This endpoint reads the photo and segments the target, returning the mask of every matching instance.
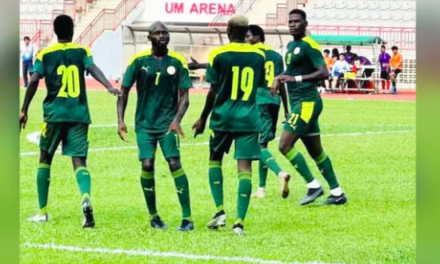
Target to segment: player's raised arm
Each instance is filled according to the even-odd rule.
[[[32,76],[29,84],[26,91],[24,100],[21,111],[20,118],[20,129],[25,129],[28,117],[27,118],[28,109],[33,98],[37,90],[39,85],[39,81],[42,77],[39,72],[35,72]]]

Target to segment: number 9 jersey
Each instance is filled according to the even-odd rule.
[[[91,123],[87,100],[84,73],[93,63],[94,65],[90,49],[71,43],[58,43],[41,51],[37,57],[33,71],[44,77],[47,90],[47,95],[43,103],[44,121],[48,123],[70,122],[77,123]]]
[[[207,68],[206,81],[217,86],[216,95],[214,106],[210,121],[210,129],[214,131],[227,132],[257,132],[261,131],[261,124],[259,114],[256,103],[257,91],[258,87],[267,87],[265,72],[265,55],[263,51],[246,43],[231,43],[211,51]]]

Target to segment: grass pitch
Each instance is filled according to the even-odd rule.
[[[314,263],[318,261],[325,263],[415,263],[415,102],[324,100],[324,110],[320,120],[324,148],[331,158],[338,178],[349,200],[347,205],[339,207],[308,206],[302,208],[297,204],[306,192],[304,181],[277,150],[277,139],[269,145],[281,167],[293,174],[290,196],[285,201],[280,197],[277,177],[269,173],[267,183],[267,197],[263,199],[252,199],[245,223],[245,237],[233,237],[231,228],[235,214],[237,183],[236,164],[231,155],[226,156],[223,167],[225,182],[225,209],[229,220],[227,228],[221,231],[210,231],[204,227],[216,211],[208,185],[208,134],[193,139],[190,127],[200,114],[205,99],[205,95],[191,95],[189,109],[183,121],[186,138],[181,141],[182,164],[189,178],[193,216],[196,229],[190,233],[180,233],[176,231],[180,223],[181,213],[172,177],[159,150],[156,159],[156,182],[158,211],[170,227],[168,231],[156,231],[149,228],[148,216],[139,181],[141,167],[138,161],[133,123],[136,95],[132,93],[126,115],[129,128],[129,143],[122,142],[116,134],[116,99],[106,93],[97,91],[88,92],[92,121],[88,165],[92,178],[92,199],[97,227],[93,230],[81,230],[80,196],[70,158],[57,155],[53,162],[49,201],[50,222],[42,225],[28,223],[26,219],[37,212],[36,171],[38,160],[38,144],[32,143],[42,123],[41,105],[46,91],[39,90],[30,110],[27,128],[21,134],[20,188],[21,252],[21,263],[258,263]],[[328,196],[328,186],[309,157],[305,155],[311,169],[324,186]],[[258,187],[258,169],[256,161],[253,168],[253,191]],[[299,150],[306,154],[304,147],[298,143]],[[278,137],[282,129],[279,125]]]

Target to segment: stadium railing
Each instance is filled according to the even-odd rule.
[[[91,46],[96,39],[106,30],[115,30],[140,3],[145,0],[122,0],[120,4],[114,9],[103,9],[84,31],[75,41],[77,43],[81,45],[87,46]]]
[[[234,7],[236,15],[237,14],[245,14],[250,11],[252,7],[257,1],[258,0],[239,0]],[[213,27],[226,26],[227,22],[233,14],[227,13],[219,13],[208,26]]]

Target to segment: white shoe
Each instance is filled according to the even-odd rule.
[[[238,225],[234,225],[233,232],[234,235],[236,236],[240,236],[240,237],[244,235],[244,229],[242,225],[240,224],[236,224]]]
[[[49,218],[48,219],[48,214],[46,213],[42,215],[38,214],[32,217],[28,218],[28,221],[31,222],[40,223],[44,223],[48,222]]]
[[[255,193],[250,196],[253,198],[264,198],[265,196],[265,188],[259,188]]]
[[[224,212],[222,211],[218,213],[213,217],[213,219],[208,222],[207,227],[210,229],[219,229],[217,228],[226,226],[226,216]]]

